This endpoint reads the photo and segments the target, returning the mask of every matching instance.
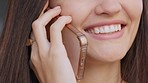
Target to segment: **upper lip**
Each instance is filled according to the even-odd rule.
[[[89,25],[85,27],[84,26],[84,30],[93,29],[91,28],[99,27],[107,25],[110,25],[121,24],[121,26],[126,26],[128,24],[124,21],[120,20],[115,20],[111,21],[108,21],[100,22]]]

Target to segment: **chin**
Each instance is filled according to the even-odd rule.
[[[125,56],[127,51],[122,50],[118,51],[116,49],[116,51],[112,49],[107,49],[109,50],[105,49],[107,50],[98,50],[100,49],[96,50],[90,51],[92,50],[89,51],[88,49],[88,60],[95,61],[95,62],[98,61],[96,62],[109,63],[119,61]]]

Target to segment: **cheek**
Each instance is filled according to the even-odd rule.
[[[131,0],[127,1],[123,0],[122,5],[124,10],[128,15],[132,21],[139,19],[140,19],[143,8],[143,1],[141,0]],[[131,3],[132,3],[132,4],[131,5]]]
[[[90,12],[92,8],[91,6],[88,6],[88,4],[83,2],[84,3],[73,2],[73,4],[67,3],[65,3],[61,5],[62,9],[61,15],[68,15],[72,16],[73,20],[72,19],[72,24],[77,27],[81,27],[81,25],[85,19],[86,19]]]
[[[127,32],[129,32],[127,34],[129,35],[129,39],[131,43],[132,43],[132,42],[134,39],[136,35],[139,25],[142,12],[143,8],[143,5],[142,0],[128,0],[130,1],[125,2],[127,1],[123,1],[122,4],[123,9],[129,18],[130,22],[128,27],[130,27]],[[133,3],[132,5],[130,4]]]

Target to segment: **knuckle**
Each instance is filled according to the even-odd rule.
[[[50,30],[51,31],[57,31],[58,27],[61,27],[57,24],[55,23],[51,25]]]
[[[34,56],[31,56],[30,61],[31,59],[32,63],[35,63],[39,61],[39,60],[36,56],[32,55]]]
[[[38,20],[35,20],[32,24],[32,28],[38,27],[38,26],[42,24],[40,20],[36,19]]]

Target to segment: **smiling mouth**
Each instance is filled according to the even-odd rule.
[[[110,34],[121,31],[126,25],[124,24],[114,24],[110,25],[106,25],[98,27],[89,28],[85,29],[85,33],[86,32],[90,34]]]

